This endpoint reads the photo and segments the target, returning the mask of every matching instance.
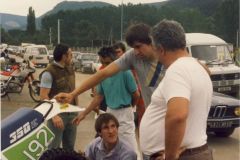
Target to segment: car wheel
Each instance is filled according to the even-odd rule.
[[[234,132],[234,128],[230,128],[232,129],[229,129],[221,131],[216,131],[214,132],[217,137],[228,137]]]

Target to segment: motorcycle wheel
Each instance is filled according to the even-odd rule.
[[[41,101],[40,96],[40,81],[34,81],[34,83],[30,84],[29,85],[29,93],[32,99],[36,102],[40,102]]]
[[[7,95],[7,93],[6,88],[3,88],[1,85],[1,93],[0,91],[1,97],[3,97]]]

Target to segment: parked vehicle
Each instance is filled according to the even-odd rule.
[[[213,94],[212,102],[208,117],[207,124],[207,131],[210,132],[214,132],[216,136],[223,137],[227,137],[231,135],[234,131],[234,129],[240,126],[240,100],[230,96],[215,92]]]
[[[99,56],[97,59],[93,64],[93,71],[94,73],[98,71],[102,65],[99,59]]]
[[[80,56],[78,56],[80,68],[80,70],[82,73],[89,72],[93,73],[94,72],[93,63],[97,61],[98,56],[97,54],[89,53],[85,53],[81,54]]]
[[[187,49],[190,55],[196,58],[208,66],[211,72],[211,79],[213,83],[213,87],[214,91],[219,92],[226,94],[231,95],[235,97],[239,97],[240,75],[240,67],[235,65],[234,61],[233,61],[229,50],[228,45],[225,41],[218,37],[211,34],[195,33],[187,33],[186,36],[187,45]]]
[[[28,83],[29,93],[31,97],[35,102],[39,102],[40,100],[40,82],[39,80],[35,80],[33,74],[35,72],[35,68],[31,67],[29,61],[25,61],[27,62],[23,62],[20,67],[16,67],[16,65],[13,66],[10,71],[5,71],[1,72],[1,81],[0,85],[1,89],[1,97],[8,96],[9,100],[11,98],[7,95],[10,93],[21,93],[26,82]]]
[[[24,60],[31,60],[35,65],[36,66],[42,66],[46,67],[49,63],[49,54],[48,50],[45,45],[29,45],[31,46],[27,46],[26,49],[24,56]]]
[[[53,54],[53,50],[49,50],[49,61],[50,63],[54,61]]]
[[[81,69],[81,56],[83,53],[76,51],[71,52],[73,53],[72,63],[73,63],[74,70],[77,71]]]

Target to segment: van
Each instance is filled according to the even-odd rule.
[[[197,33],[186,33],[186,37],[187,49],[190,55],[196,58],[201,62],[204,64],[206,64],[211,72],[211,78],[213,85],[213,89],[214,91],[230,95],[236,97],[240,96],[239,95],[240,75],[240,67],[235,65],[235,64],[231,56],[229,48],[227,43],[222,39],[216,36],[211,34]]]
[[[44,66],[46,67],[49,63],[49,53],[47,47],[44,45],[29,45],[31,46],[26,46],[25,49],[24,60],[31,60],[35,65],[36,66],[40,66],[38,65]]]

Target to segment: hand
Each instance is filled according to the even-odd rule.
[[[164,151],[160,151],[152,155],[151,154],[150,160],[165,160],[165,151],[163,150]]]
[[[176,159],[177,160],[178,160],[180,156],[186,149],[186,147],[180,147],[177,152]]]
[[[58,102],[63,103],[71,103],[73,99],[74,98],[72,94],[68,93],[60,93],[58,94],[54,97]]]
[[[64,128],[64,124],[62,118],[59,116],[57,115],[53,117],[52,120],[53,124],[55,127],[63,130]]]
[[[83,121],[81,120],[85,119],[85,115],[84,112],[82,112],[77,115],[79,116],[77,116],[72,120],[72,124],[79,125],[80,121]]]
[[[182,152],[183,153],[186,149],[186,147],[180,147],[177,152],[175,156],[173,155],[166,155],[166,159],[169,160],[178,160]],[[172,158],[170,158],[171,156]],[[173,157],[174,157],[175,158],[173,158]]]

